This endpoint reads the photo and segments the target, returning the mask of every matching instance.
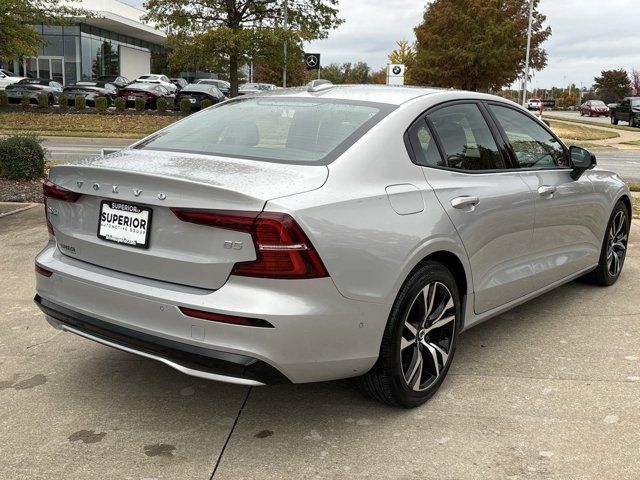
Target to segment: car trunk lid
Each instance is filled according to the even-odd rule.
[[[54,184],[81,195],[74,203],[51,198],[47,203],[48,213],[61,253],[103,267],[143,277],[213,290],[220,288],[226,281],[235,263],[255,260],[256,254],[251,235],[244,232],[195,224],[179,220],[171,209],[261,212],[267,200],[320,188],[326,180],[329,170],[324,166],[302,166],[178,153],[128,149],[105,157],[52,167],[49,178]],[[98,236],[101,214],[112,209],[112,202],[151,209],[147,249],[112,242]]]

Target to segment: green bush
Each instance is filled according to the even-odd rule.
[[[108,105],[108,101],[106,97],[97,97],[95,100],[95,106],[96,110],[100,113],[104,113],[107,109]]]
[[[7,107],[8,105],[8,96],[6,92],[4,91],[0,91],[0,107]]]
[[[182,99],[179,104],[180,110],[183,114],[188,114],[191,110],[191,103],[189,99]]]
[[[145,103],[146,103],[144,99],[140,97],[136,97],[135,102],[135,110],[139,112],[143,111],[145,107]]]
[[[167,110],[168,104],[167,100],[163,97],[162,97],[157,100],[156,107],[157,111],[159,111],[163,112]]]
[[[86,99],[85,97],[80,95],[75,97],[75,101],[74,102],[76,111],[77,110],[84,110],[86,107]]]
[[[123,112],[126,108],[126,102],[124,98],[122,97],[117,97],[115,100],[114,104],[117,112]]]
[[[58,102],[60,110],[66,110],[68,106],[68,103],[69,99],[67,95],[63,93],[58,97]]]
[[[14,136],[0,141],[0,173],[9,179],[14,180],[29,180],[43,177],[45,166],[45,152],[37,138],[25,136]]]
[[[23,108],[28,109],[30,106],[30,99],[29,95],[25,94],[23,94],[21,98],[21,104]]]
[[[212,105],[213,104],[211,100],[205,99],[201,101],[200,105],[201,109],[204,109]]]
[[[49,104],[49,96],[45,93],[38,93],[37,98],[38,108],[48,108]]]

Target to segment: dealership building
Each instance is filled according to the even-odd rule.
[[[104,75],[120,75],[133,79],[144,73],[160,73],[166,60],[166,50],[164,46],[166,34],[149,23],[145,23],[140,19],[146,12],[116,0],[82,0],[77,6],[93,14],[84,18],[76,18],[66,25],[33,25],[47,43],[39,49],[38,56],[14,61],[5,66],[19,75],[41,78],[50,78],[64,84],[95,78]]]

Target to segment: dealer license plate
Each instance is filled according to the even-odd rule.
[[[98,233],[98,237],[107,241],[139,248],[148,248],[149,242],[151,220],[152,210],[149,208],[117,201],[105,200],[101,204]]]
[[[134,96],[128,96],[128,100],[131,101],[135,101],[136,99],[136,97]]]

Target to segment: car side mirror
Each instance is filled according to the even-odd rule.
[[[583,148],[576,146],[570,146],[570,160],[572,168],[571,179],[578,180],[583,173],[587,170],[594,168],[597,164],[596,158],[594,154]]]

